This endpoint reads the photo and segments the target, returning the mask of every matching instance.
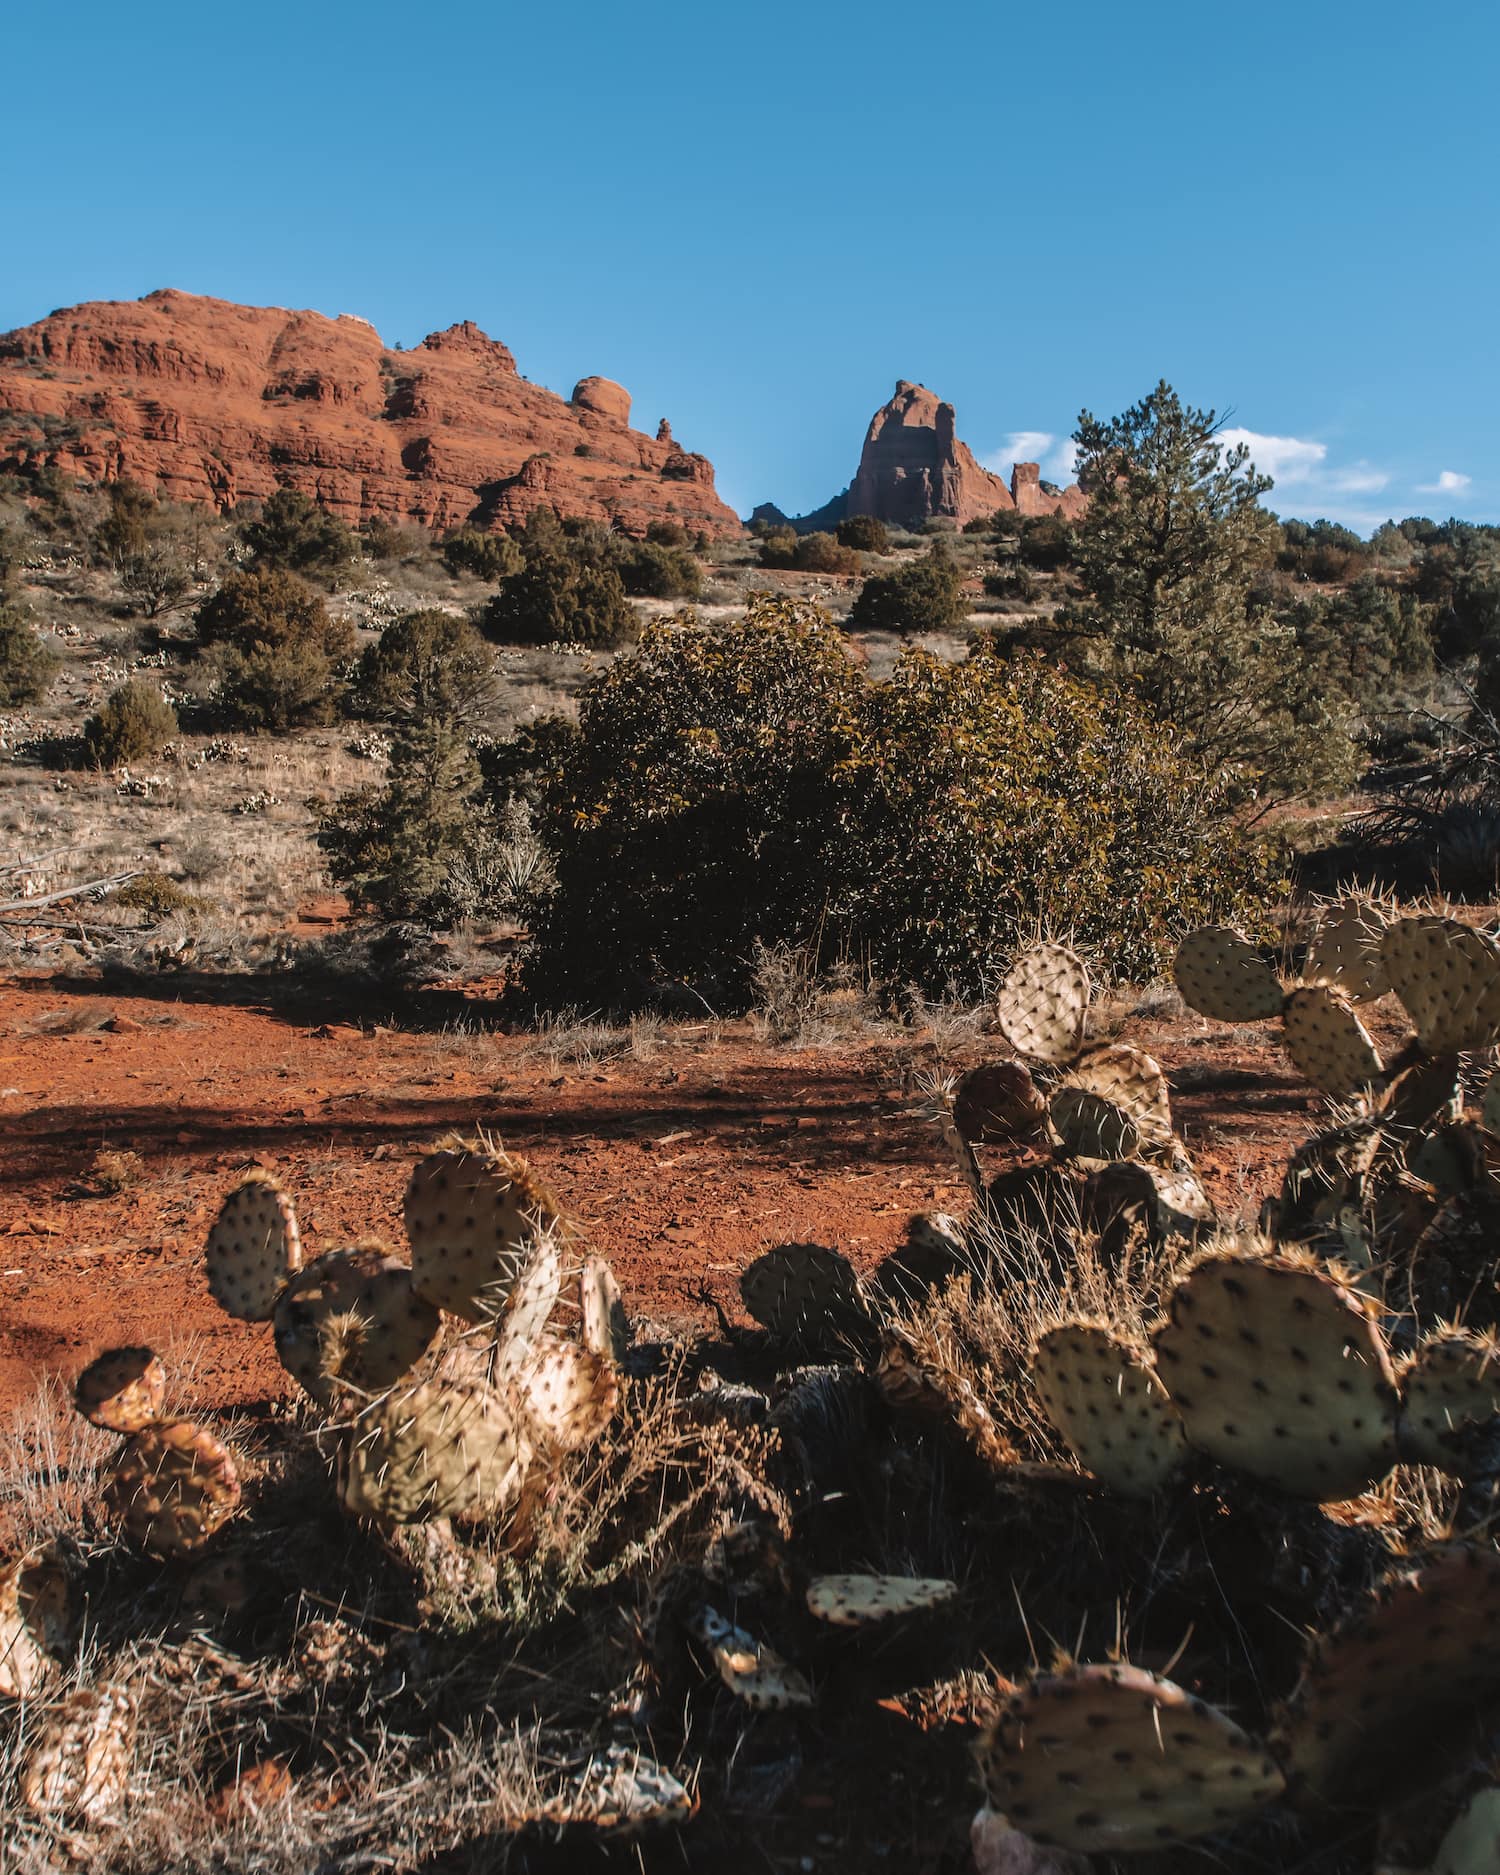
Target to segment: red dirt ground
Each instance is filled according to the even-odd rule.
[[[557,1072],[523,1034],[462,1046],[432,1034],[293,1019],[260,1002],[254,981],[229,980],[244,1002],[178,1001],[169,979],[151,997],[113,994],[103,986],[27,978],[0,984],[0,1409],[27,1397],[49,1369],[69,1379],[101,1346],[145,1341],[192,1373],[194,1389],[219,1406],[252,1403],[290,1391],[265,1331],[227,1320],[206,1294],[200,1248],[221,1196],[250,1165],[273,1168],[296,1195],[308,1255],[370,1233],[401,1241],[401,1197],[414,1150],[451,1129],[487,1128],[532,1158],[613,1263],[632,1314],[683,1323],[711,1321],[707,1294],[738,1313],[737,1273],[768,1244],[793,1239],[835,1243],[866,1269],[895,1247],[912,1212],[961,1208],[965,1194],[936,1135],[911,1113],[902,1070],[922,1055],[921,1038],[896,1037],[832,1051],[775,1049],[733,1029],[697,1051],[679,1041],[651,1060]],[[1230,1213],[1254,1207],[1321,1104],[1290,1072],[1272,1030],[1227,1032],[1189,1017],[1165,1028],[1142,1017],[1125,1022],[1121,1037],[1150,1048],[1171,1072],[1178,1123],[1214,1199]],[[99,1195],[90,1170],[100,1148],[136,1151],[145,1164],[141,1181],[115,1196]]]

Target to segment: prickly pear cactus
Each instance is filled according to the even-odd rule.
[[[1500,1030],[1500,948],[1492,937],[1449,917],[1421,915],[1394,920],[1387,928],[1381,941],[1381,958],[1393,989],[1410,1017],[1424,1050],[1432,1056],[1489,1046]]]
[[[136,1723],[136,1701],[124,1687],[83,1688],[69,1696],[49,1719],[26,1757],[21,1774],[21,1797],[28,1811],[55,1821],[101,1821],[120,1809],[128,1792]]]
[[[1435,1783],[1465,1756],[1465,1746],[1482,1712],[1500,1702],[1500,1553],[1486,1546],[1457,1545],[1391,1580],[1327,1634],[1311,1641],[1299,1682],[1276,1716],[1271,1742],[1295,1797],[1315,1808],[1330,1805],[1364,1810],[1373,1800],[1392,1804]]]
[[[151,1555],[169,1559],[184,1556],[202,1547],[238,1508],[241,1493],[235,1463],[228,1449],[206,1428],[186,1418],[153,1423],[127,1440],[119,1455],[106,1494],[131,1542]]]
[[[1142,1150],[1149,1154],[1169,1147],[1174,1135],[1167,1078],[1159,1063],[1146,1052],[1128,1044],[1110,1044],[1092,1050],[1066,1074],[1062,1086],[1088,1092],[1128,1115],[1142,1142]]]
[[[1378,902],[1356,894],[1326,907],[1319,919],[1304,971],[1309,982],[1324,982],[1339,988],[1353,1004],[1376,1001],[1392,987],[1380,949],[1389,918]]]
[[[630,1329],[618,1284],[608,1263],[600,1256],[585,1257],[579,1280],[581,1316],[580,1331],[582,1343],[591,1353],[609,1359],[617,1366],[624,1361],[630,1345]]]
[[[1090,990],[1089,974],[1079,955],[1063,944],[1044,944],[1018,957],[996,997],[995,1011],[998,1027],[1017,1053],[1034,1060],[1058,1065],[1072,1060],[1083,1047]]]
[[[953,1093],[952,1121],[960,1137],[969,1144],[1013,1144],[1035,1139],[1046,1118],[1047,1104],[1027,1067],[1020,1061],[1000,1061],[975,1067],[959,1079]]]
[[[1185,1001],[1194,1012],[1214,1020],[1246,1024],[1280,1015],[1285,998],[1277,976],[1242,934],[1225,926],[1205,926],[1184,938],[1174,963],[1174,978]]]
[[[149,1347],[107,1349],[81,1372],[75,1386],[75,1405],[80,1414],[95,1426],[126,1434],[137,1432],[160,1416],[165,1398],[166,1374],[163,1364]]]
[[[222,1308],[237,1320],[269,1321],[279,1289],[301,1265],[300,1231],[291,1198],[270,1174],[258,1171],[247,1176],[227,1197],[209,1234],[204,1254],[209,1291]]]
[[[1381,1058],[1347,994],[1323,983],[1297,987],[1288,994],[1283,1012],[1283,1041],[1295,1067],[1314,1087],[1336,1098],[1348,1098],[1369,1087],[1384,1071]]]
[[[1033,1374],[1049,1418],[1081,1465],[1110,1488],[1130,1498],[1151,1498],[1181,1467],[1189,1452],[1181,1419],[1157,1377],[1148,1354],[1121,1341],[1103,1322],[1076,1322],[1057,1325],[1041,1336],[1032,1353]]]
[[[517,1374],[533,1357],[561,1295],[563,1284],[563,1241],[556,1231],[545,1231],[535,1240],[496,1320],[495,1358],[494,1365],[497,1379]]]
[[[1403,1398],[1399,1434],[1401,1457],[1408,1462],[1425,1464],[1460,1475],[1464,1472],[1462,1442],[1466,1430],[1491,1422],[1500,1412],[1500,1344],[1493,1334],[1481,1335],[1455,1328],[1436,1331],[1420,1343],[1403,1377]]]
[[[440,1311],[414,1290],[411,1269],[376,1239],[323,1253],[293,1278],[278,1298],[272,1317],[275,1348],[284,1368],[321,1407],[330,1407],[340,1381],[368,1395],[398,1383],[425,1355],[440,1329]]]
[[[434,1305],[475,1323],[497,1316],[539,1236],[552,1232],[567,1237],[571,1232],[558,1201],[524,1159],[475,1141],[454,1140],[418,1159],[405,1196],[405,1221],[412,1254],[412,1279],[419,1293]]]
[[[977,1749],[980,1774],[991,1806],[1037,1843],[1085,1853],[1125,1853],[1195,1840],[1228,1829],[1280,1795],[1285,1780],[1270,1754],[1222,1713],[1163,1677],[1126,1665],[1094,1665],[1038,1674],[1005,1701]]]
[[[813,1705],[812,1688],[804,1675],[755,1637],[726,1619],[706,1603],[689,1618],[688,1630],[708,1653],[724,1685],[747,1705],[759,1710],[782,1710]]]
[[[1396,1390],[1390,1360],[1369,1301],[1310,1260],[1212,1250],[1177,1283],[1170,1298],[1170,1319],[1154,1336],[1158,1372],[1183,1420],[1189,1443],[1222,1464],[1244,1471],[1295,1495],[1328,1502],[1356,1495],[1384,1476],[1395,1461]]]
[[[817,1619],[837,1628],[860,1629],[945,1606],[957,1597],[957,1583],[944,1579],[872,1574],[842,1574],[813,1577],[804,1592],[807,1609]]]
[[[512,1505],[521,1490],[530,1454],[512,1410],[478,1375],[460,1371],[441,1371],[427,1382],[392,1392],[357,1415],[346,1434],[340,1457],[339,1495],[347,1511],[387,1524],[404,1524],[481,1512],[497,1514]]]
[[[1098,1163],[1139,1158],[1143,1149],[1143,1136],[1131,1113],[1093,1092],[1066,1084],[1057,1088],[1049,1103],[1049,1120],[1060,1150],[1066,1156]]]
[[[613,1362],[575,1343],[555,1341],[532,1348],[529,1359],[517,1382],[519,1402],[535,1444],[541,1449],[563,1452],[579,1451],[597,1442],[609,1424],[618,1400],[619,1383]]]
[[[766,1252],[747,1267],[740,1278],[741,1295],[751,1316],[778,1339],[806,1347],[836,1346],[842,1341],[869,1331],[872,1311],[863,1286],[847,1256],[819,1244],[787,1243]]]
[[[1193,1240],[1213,1225],[1215,1212],[1194,1172],[1141,1163],[1117,1162],[1098,1167],[1088,1175],[1079,1199],[1080,1218],[1085,1227],[1098,1234],[1101,1252],[1111,1261],[1119,1261],[1134,1229],[1142,1226],[1149,1241],[1158,1245],[1173,1239]]]
[[[58,1547],[51,1545],[20,1555],[0,1571],[0,1696],[22,1699],[33,1696],[56,1672],[58,1658],[73,1647],[83,1615],[72,1573]]]

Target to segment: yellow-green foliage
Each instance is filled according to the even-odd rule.
[[[496,766],[537,793],[539,830],[555,850],[559,889],[540,913],[530,983],[539,994],[614,999],[676,977],[720,996],[742,994],[754,942],[799,941],[861,956],[884,981],[974,990],[1041,923],[1072,932],[1116,969],[1139,978],[1157,973],[1187,926],[1230,911],[1253,918],[1269,887],[1270,862],[1164,730],[1128,697],[1102,694],[1039,661],[976,657],[957,665],[909,651],[886,682],[872,682],[849,658],[843,638],[817,609],[760,595],[744,621],[700,623],[689,613],[649,629],[637,650],[584,688],[576,729],[529,736]]]

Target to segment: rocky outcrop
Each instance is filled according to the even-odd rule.
[[[875,414],[867,431],[856,476],[844,493],[792,524],[804,532],[827,528],[852,515],[867,515],[910,529],[933,517],[949,519],[959,526],[1004,509],[1018,509],[1026,515],[1060,512],[1076,516],[1087,503],[1077,486],[1052,494],[1042,487],[1037,464],[1015,464],[1009,487],[1001,477],[983,468],[956,434],[955,408],[921,385],[901,379],[891,400]]]
[[[431,335],[410,351],[390,349],[365,319],[249,306],[162,290],[135,302],[96,302],[70,308],[0,338],[0,474],[56,464],[66,474],[95,481],[130,477],[177,499],[228,507],[288,485],[310,495],[353,526],[375,515],[443,529],[466,522],[495,526],[518,522],[540,504],[642,533],[655,519],[720,536],[739,532],[739,521],[715,493],[712,465],[663,434],[654,438],[629,428],[630,395],[607,378],[585,377],[568,401],[523,379],[509,350],[468,320]]]

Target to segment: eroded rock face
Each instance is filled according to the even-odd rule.
[[[444,529],[469,521],[494,526],[518,522],[539,504],[643,533],[652,520],[671,520],[718,537],[739,532],[739,521],[716,495],[708,459],[629,428],[630,395],[606,378],[585,378],[568,401],[520,377],[511,351],[468,320],[431,335],[410,351],[390,350],[364,319],[250,306],[162,290],[135,302],[95,302],[59,311],[31,326],[0,336],[0,474],[54,463],[66,474],[101,482],[127,476],[177,499],[227,507],[287,485],[313,497],[352,526],[376,514]]]
[[[1015,507],[1028,516],[1062,511],[1070,517],[1082,512],[1087,498],[1076,486],[1052,496],[1042,488],[1037,464],[1015,464],[1010,487],[1001,477],[983,468],[956,434],[955,408],[921,385],[901,379],[891,400],[876,413],[868,428],[855,478],[843,494],[793,524],[803,530],[828,527],[848,516],[867,515],[910,529],[933,517],[950,519],[958,525]]]

